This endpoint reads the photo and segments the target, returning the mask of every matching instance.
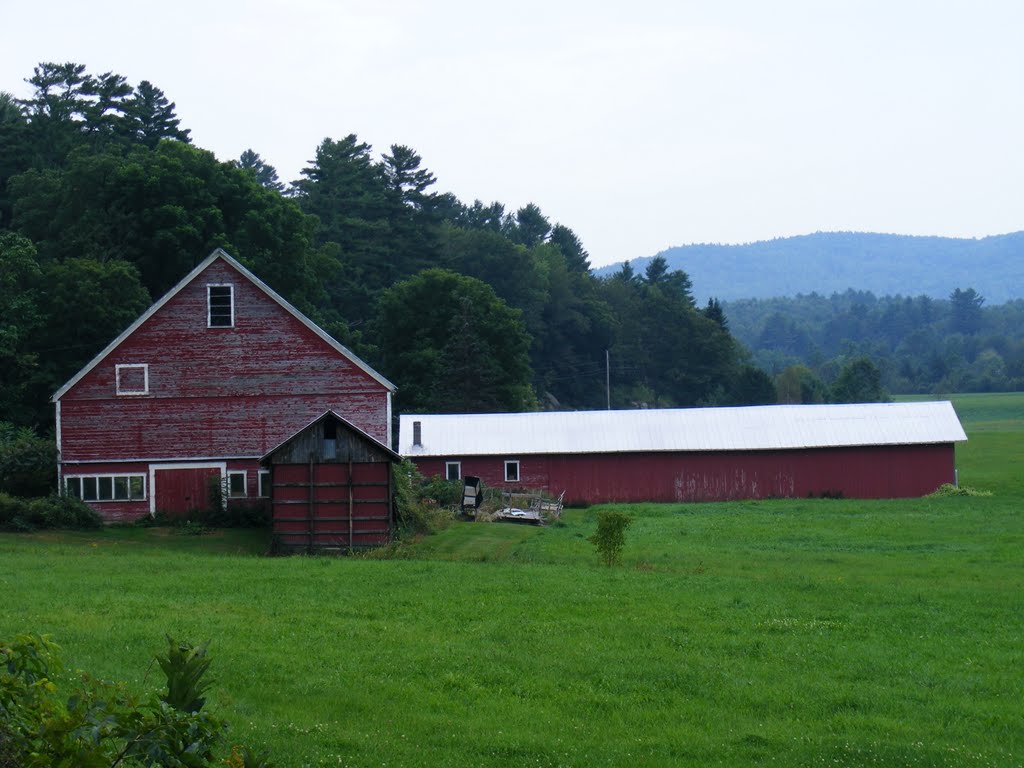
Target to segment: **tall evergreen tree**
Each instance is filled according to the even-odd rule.
[[[551,231],[550,221],[543,214],[540,208],[532,203],[530,203],[516,211],[514,225],[510,234],[513,240],[518,243],[530,248],[545,242]]]
[[[237,163],[238,167],[251,174],[256,181],[264,188],[280,193],[284,191],[284,184],[280,182],[275,167],[264,162],[260,155],[250,148],[243,151]]]
[[[125,103],[124,108],[126,121],[125,130],[129,137],[149,147],[153,147],[164,138],[189,143],[190,130],[180,128],[180,120],[175,113],[175,103],[168,100],[163,91],[148,81],[143,79],[139,84],[134,93]]]

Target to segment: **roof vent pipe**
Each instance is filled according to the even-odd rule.
[[[419,421],[413,421],[413,447],[422,447],[421,422]]]

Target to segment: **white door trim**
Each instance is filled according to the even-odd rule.
[[[226,474],[226,462],[173,462],[171,463],[157,463],[149,465],[149,469],[150,513],[151,517],[155,517],[156,509],[156,472],[160,470],[183,469],[218,469],[220,473],[221,482],[223,482]]]

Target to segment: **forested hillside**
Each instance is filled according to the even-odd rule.
[[[699,244],[670,248],[658,254],[673,269],[685,269],[693,278],[695,295],[701,302],[712,296],[724,301],[818,293],[825,296],[852,288],[884,296],[906,295],[910,293],[944,300],[957,287],[972,286],[993,305],[1024,297],[1024,232],[972,239],[845,232],[813,234],[738,245]],[[632,261],[633,269],[643,270],[651,258],[643,258]],[[619,265],[598,270],[599,275],[613,274]]]
[[[775,374],[797,365],[829,384],[852,358],[867,357],[880,369],[882,385],[891,392],[916,393],[988,392],[1024,389],[1024,299],[987,307],[985,298],[972,288],[955,288],[947,298],[938,300],[922,295],[914,297],[876,297],[872,292],[848,290],[828,297],[814,293],[797,297],[732,301],[722,305],[733,333],[754,352],[754,361]]]
[[[462,411],[605,407],[606,359],[610,361],[611,407],[774,401],[772,381],[744,363],[744,352],[727,332],[719,305],[696,306],[687,274],[656,258],[641,275],[627,269],[603,282],[590,274],[587,251],[570,227],[550,221],[535,204],[510,212],[500,203],[464,202],[437,190],[436,178],[413,149],[397,144],[380,153],[345,131],[309,150],[313,159],[295,182],[285,184],[255,150],[227,163],[191,143],[168,96],[147,80],[134,85],[116,73],[91,74],[81,65],[43,63],[28,80],[34,93],[22,101],[0,92],[0,421],[44,430],[52,419],[51,394],[214,248],[223,247],[309,316],[398,384],[397,411]]]

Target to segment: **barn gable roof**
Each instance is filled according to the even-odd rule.
[[[401,415],[400,420],[400,453],[408,457],[647,452],[678,451],[734,451],[950,443],[968,439],[950,402],[946,401],[929,402],[831,405],[787,405],[716,408],[627,410],[451,415]],[[413,445],[413,423],[420,422],[421,445]]]
[[[347,348],[328,334],[240,263],[221,248],[217,248],[167,293],[155,303],[53,395],[51,401],[56,402],[101,362],[144,323],[208,268],[214,261],[221,259],[240,273],[271,299],[305,326],[332,348],[380,384],[392,392],[396,389],[394,385]]]
[[[261,463],[266,464],[274,455],[283,450],[313,427],[328,417],[332,417],[345,428],[370,445],[396,462],[402,461],[402,457],[390,448],[355,425],[332,409],[329,409],[276,446],[271,449],[259,459]]]

